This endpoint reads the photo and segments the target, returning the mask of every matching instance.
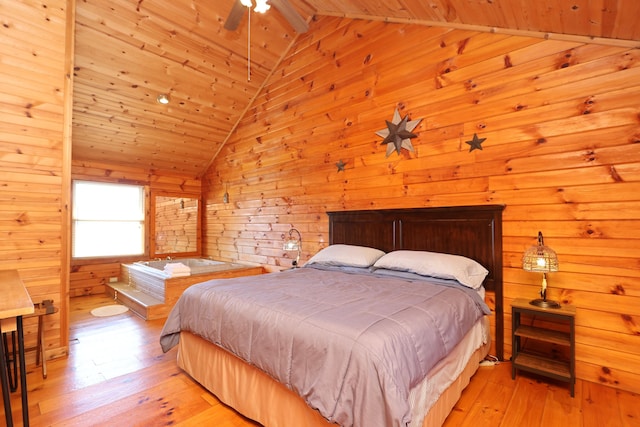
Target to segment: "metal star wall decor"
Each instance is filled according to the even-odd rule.
[[[337,170],[338,172],[346,170],[345,169],[346,164],[344,163],[342,159],[341,159],[335,164],[337,168]]]
[[[481,144],[487,139],[485,138],[478,138],[477,134],[475,132],[473,138],[471,141],[466,141],[466,143],[470,145],[470,147],[469,152],[470,152],[476,149],[482,150],[483,149]]]
[[[396,108],[392,122],[386,121],[387,128],[376,132],[376,135],[384,138],[381,145],[387,144],[386,157],[389,157],[392,152],[396,151],[399,156],[403,147],[411,152],[415,152],[410,140],[410,139],[418,136],[412,132],[421,121],[423,119],[419,119],[411,121],[408,120],[408,115],[401,118],[398,110]]]

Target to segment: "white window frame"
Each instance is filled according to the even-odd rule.
[[[72,258],[77,259],[136,256],[144,255],[146,246],[146,190],[144,186],[138,185],[100,182],[95,181],[73,180],[72,231]],[[127,210],[123,208],[123,203],[132,203]],[[90,197],[87,201],[88,194],[101,197]]]

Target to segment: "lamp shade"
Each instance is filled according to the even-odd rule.
[[[538,244],[531,247],[526,250],[523,256],[523,270],[542,273],[543,276],[540,294],[541,298],[530,301],[532,305],[544,308],[558,308],[561,306],[558,302],[547,300],[546,296],[547,292],[547,282],[546,273],[558,271],[558,261],[557,254],[550,248],[544,245],[543,237],[541,232],[538,232]]]
[[[285,242],[283,246],[283,250],[288,251],[295,251],[300,249],[298,239],[292,236],[290,236]]]
[[[556,252],[547,246],[544,245],[542,233],[538,232],[538,244],[527,249],[523,256],[523,269],[527,271],[536,272],[554,272],[558,271],[558,260]]]
[[[283,245],[283,250],[288,251],[297,251],[296,259],[292,263],[294,268],[297,268],[299,264],[301,253],[301,248],[302,240],[300,232],[296,228],[291,228],[288,237],[285,241]],[[294,233],[298,235],[294,237]]]

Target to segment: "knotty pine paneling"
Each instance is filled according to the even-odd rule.
[[[549,297],[577,305],[577,371],[580,378],[640,393],[640,365],[636,349],[640,347],[640,153],[640,50],[558,40],[325,17],[319,17],[318,30],[298,40],[260,94],[203,179],[206,210],[204,221],[204,254],[231,261],[264,263],[271,271],[290,266],[291,255],[281,250],[285,235],[293,226],[302,232],[304,260],[328,243],[327,211],[500,203],[504,205],[505,316],[506,357],[510,357],[510,301],[519,297],[536,298],[542,276],[521,270],[521,255],[528,246],[535,244],[539,229],[560,258],[560,272],[549,274]],[[395,108],[412,119],[422,119],[411,142],[416,151],[387,156],[376,131],[386,128]],[[480,150],[468,151],[474,133],[485,139]],[[225,190],[229,193],[230,203],[222,203]],[[339,171],[335,163],[344,161],[345,171]]]
[[[321,0],[305,0],[305,4],[316,9],[318,15],[371,19],[388,22],[414,22],[423,24],[438,23],[447,26],[459,25],[470,29],[489,28],[496,32],[509,31],[530,32],[541,37],[545,32],[548,37],[554,37],[559,33],[588,36],[598,39],[602,37],[626,39],[636,39],[640,33],[632,18],[640,13],[640,5],[632,0],[582,0],[570,2],[560,2],[552,0],[541,0],[534,2],[511,1],[507,0],[500,1],[472,2],[461,0],[409,0],[378,2],[373,3],[359,0],[331,1]]]
[[[70,92],[68,79],[70,62],[66,61],[70,41],[65,39],[65,31],[73,22],[65,0],[51,0],[43,4],[27,2],[3,2],[0,6],[3,24],[0,33],[0,49],[2,56],[0,71],[0,197],[0,269],[16,269],[35,304],[49,298],[60,309],[58,313],[47,317],[44,323],[46,358],[67,354],[68,349],[68,336],[67,291],[68,265],[66,232],[67,219],[70,141],[66,129],[71,119],[67,112],[66,98]],[[25,319],[25,340],[27,347],[35,346],[37,335],[37,319]],[[27,363],[35,361],[35,351],[27,353]]]
[[[157,197],[155,201],[155,245],[154,252],[158,254],[163,254],[197,252],[197,236],[199,232],[197,220],[198,215],[199,199],[195,198]]]
[[[120,268],[121,262],[115,261],[108,262],[104,261],[77,263],[72,260],[69,291],[70,297],[74,297],[90,295],[105,294],[107,291],[107,285],[111,277],[120,278]]]
[[[77,2],[77,37],[74,97],[74,159],[122,164],[191,175],[201,175],[242,114],[244,109],[287,47],[294,35],[291,28],[274,9],[270,14],[252,14],[251,45],[255,47],[247,58],[248,32],[245,18],[236,32],[222,28],[233,2],[213,2],[206,0],[165,0],[149,2],[132,2],[128,0],[114,0],[109,2],[97,1]],[[160,92],[170,94],[171,104],[159,105],[155,98]],[[247,60],[251,63],[251,79],[247,79]]]
[[[148,187],[150,193],[169,193],[175,195],[185,194],[189,197],[202,192],[201,180],[197,178],[177,175],[171,175],[136,167],[92,162],[72,161],[72,179],[129,184],[144,185]],[[72,297],[85,295],[102,294],[106,292],[106,285],[112,277],[120,277],[120,263],[140,260],[141,256],[135,258],[80,260],[72,260],[70,278],[70,293]],[[189,212],[193,210],[192,206],[187,205]],[[146,213],[149,222],[149,209]],[[150,236],[146,236],[149,242]]]

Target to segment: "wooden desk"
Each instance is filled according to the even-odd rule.
[[[20,367],[21,387],[23,426],[28,427],[29,423],[27,391],[25,362],[24,351],[24,340],[22,316],[34,313],[34,306],[30,297],[23,283],[18,274],[17,270],[0,270],[0,294],[2,297],[0,300],[0,319],[4,319],[15,318],[18,337],[18,351]],[[8,378],[7,365],[5,358],[4,340],[0,339],[0,377],[2,385],[2,389],[6,422],[7,427],[12,427],[13,425]]]

